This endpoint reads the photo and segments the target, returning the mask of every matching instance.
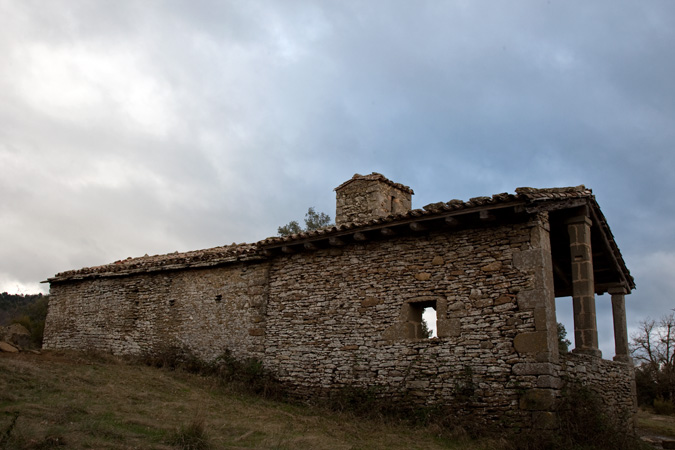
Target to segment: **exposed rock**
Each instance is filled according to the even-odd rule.
[[[19,347],[31,347],[31,332],[22,325],[17,323],[13,323],[2,330],[0,330],[0,339]]]
[[[13,346],[6,342],[2,341],[0,341],[0,352],[16,353],[20,351],[19,350]]]

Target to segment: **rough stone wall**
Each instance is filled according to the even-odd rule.
[[[136,354],[155,351],[167,345],[185,345],[204,358],[212,359],[228,348],[238,357],[262,357],[264,345],[264,328],[267,276],[267,264],[235,264],[228,266],[207,269],[174,271],[118,277],[99,278],[52,284],[44,344],[44,348],[94,349],[120,354]]]
[[[265,364],[301,395],[313,395],[320,391],[348,386],[377,387],[382,394],[424,404],[444,403],[454,405],[455,411],[473,413],[477,418],[517,426],[529,426],[539,413],[552,410],[554,393],[552,354],[546,333],[556,333],[546,327],[547,305],[552,294],[552,280],[541,279],[544,249],[537,247],[541,242],[532,236],[546,235],[546,222],[538,217],[528,223],[401,238],[280,257],[273,261],[270,270],[270,293],[268,306]],[[410,325],[407,309],[418,303],[427,304],[436,301],[439,339],[414,339],[405,331]],[[520,404],[523,390],[543,387],[527,402]],[[543,331],[543,344],[528,344]],[[520,335],[525,337],[518,352],[514,344]]]
[[[606,360],[588,355],[571,353],[562,356],[560,374],[562,383],[578,384],[589,389],[598,395],[607,409],[614,412],[626,413],[628,421],[632,426],[632,419],[637,410],[637,402],[634,370],[631,363]]]
[[[376,180],[364,180],[358,179],[339,189],[336,193],[336,224],[356,222],[363,222],[378,217],[383,217],[393,214],[405,213],[412,208],[411,193],[403,191],[387,183]]]

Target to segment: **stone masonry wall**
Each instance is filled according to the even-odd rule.
[[[138,354],[160,349],[168,345],[186,345],[203,358],[212,359],[228,348],[238,357],[263,357],[265,306],[268,264],[240,264],[206,269],[173,271],[118,277],[99,278],[51,284],[49,311],[46,325],[44,348],[93,349],[111,352],[115,354]]]
[[[544,288],[551,283],[541,278],[541,250],[533,237],[546,232],[546,223],[537,218],[529,223],[415,236],[279,257],[273,261],[270,270],[270,292],[267,314],[265,364],[302,397],[346,386],[375,387],[384,395],[424,404],[442,403],[452,405],[456,412],[473,413],[478,419],[528,427],[540,412],[551,411],[555,385],[550,380],[553,369],[547,335],[546,320],[549,292]],[[434,303],[437,309],[439,338],[414,340],[405,330],[410,326],[409,308]],[[521,405],[521,393],[530,387],[544,393]],[[529,345],[530,338],[542,331],[544,344]],[[519,336],[526,336],[518,351],[513,345]],[[542,306],[537,305],[537,292]]]
[[[568,353],[561,358],[561,368],[560,373],[561,379],[564,383],[581,385],[589,389],[599,396],[605,406],[609,411],[620,412],[625,412],[630,426],[632,418],[637,411],[634,370],[632,364],[623,362],[606,360],[588,355],[572,353]]]

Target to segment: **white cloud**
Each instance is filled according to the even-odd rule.
[[[92,2],[67,0],[45,2],[0,0],[0,237],[0,270],[8,287],[30,285],[57,272],[126,257],[257,240],[274,233],[277,226],[302,217],[309,206],[334,214],[334,187],[357,173],[379,172],[416,190],[415,205],[510,191],[523,184],[538,187],[582,183],[594,189],[636,279],[639,289],[626,298],[630,323],[672,307],[675,203],[667,193],[675,191],[675,125],[675,61],[671,56],[675,38],[668,24],[675,22],[675,8],[671,2],[640,4],[625,2],[496,4],[487,9],[474,2],[271,2],[143,1]]]
[[[91,45],[83,43],[65,46],[57,46],[41,42],[17,45],[11,55],[11,64],[17,68],[13,73],[13,79],[9,80],[10,88],[33,109],[59,120],[67,120],[78,124],[114,121],[138,131],[164,137],[180,123],[175,116],[170,86],[159,78],[151,74],[144,66],[142,55],[136,55],[130,48]]]

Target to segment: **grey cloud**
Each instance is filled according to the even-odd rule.
[[[307,2],[125,1],[103,4],[74,0],[48,2],[0,2],[0,60],[6,63],[0,76],[0,232],[6,241],[0,250],[0,287],[15,282],[38,289],[36,282],[63,270],[109,262],[119,258],[257,240],[274,234],[277,226],[302,217],[310,205],[334,215],[334,188],[355,173],[378,171],[415,189],[414,205],[514,190],[516,186],[586,185],[593,188],[639,287],[627,300],[630,324],[647,315],[658,316],[669,307],[669,273],[675,253],[675,207],[674,192],[675,147],[675,35],[673,2],[523,2],[480,4],[473,2]],[[603,321],[600,340],[611,343],[611,334]],[[599,298],[599,310],[606,319],[606,298]]]

